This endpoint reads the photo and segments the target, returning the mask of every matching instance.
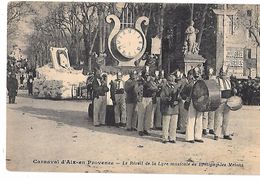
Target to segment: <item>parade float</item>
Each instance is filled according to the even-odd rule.
[[[68,50],[65,48],[59,48],[51,47],[50,50],[52,62],[48,64],[36,69],[36,77],[33,83],[33,95],[37,98],[61,99],[68,99],[72,98],[77,95],[78,90],[77,89],[81,86],[85,85],[86,77],[82,74],[82,70],[76,70],[71,67],[68,54]]]

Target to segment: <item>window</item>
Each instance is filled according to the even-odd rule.
[[[233,35],[234,33],[234,21],[233,16],[228,16],[228,24],[227,22],[228,27],[228,31],[229,35]]]
[[[248,37],[251,38],[252,36],[251,31],[248,30]],[[250,19],[249,21],[249,25],[251,26],[252,25],[252,21]]]
[[[247,59],[251,59],[251,49],[246,49],[246,56],[245,54],[246,58]]]
[[[252,10],[247,10],[247,16],[251,17],[252,15]]]

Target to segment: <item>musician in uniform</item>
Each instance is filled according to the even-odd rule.
[[[228,132],[229,119],[229,115],[230,109],[227,104],[227,99],[231,97],[236,91],[232,86],[230,80],[227,76],[227,69],[225,66],[221,66],[223,67],[220,70],[219,75],[217,78],[218,83],[220,87],[221,95],[221,103],[217,110],[215,111],[214,124],[214,131],[215,133],[214,140],[218,140],[222,132],[223,135],[223,138],[228,140],[232,140],[232,139]]]
[[[178,117],[179,109],[178,103],[180,98],[178,93],[181,86],[181,84],[179,83],[175,83],[175,76],[173,75],[169,75],[167,79],[167,81],[166,85],[162,88],[160,96],[161,102],[161,107],[160,107],[162,115],[162,131],[163,133],[162,142],[165,143],[169,142],[174,143],[176,142],[176,134]]]
[[[189,82],[184,88],[183,91],[182,97],[186,99],[185,100],[184,106],[187,110],[188,108],[188,117],[186,129],[186,141],[191,143],[198,142],[202,143],[203,142],[202,137],[202,115],[203,113],[196,110],[193,105],[191,97],[193,85],[194,85],[196,81],[202,79],[201,76],[200,68],[198,67],[194,67],[196,68],[192,69],[188,72]]]
[[[98,69],[96,70],[95,71],[94,76],[92,84],[93,94],[93,122],[94,126],[96,126],[105,125],[106,111],[106,106],[107,102],[106,93],[107,91],[108,93],[109,89],[107,86],[106,80],[102,77],[101,72],[102,71]]]
[[[137,114],[136,110],[137,102],[137,96],[134,90],[135,86],[136,84],[137,86],[137,73],[136,71],[132,71],[130,74],[130,78],[125,82],[126,102],[126,104],[127,126],[126,124],[127,131],[131,131],[136,129],[137,121]]]
[[[144,71],[138,82],[138,83],[135,87],[135,91],[137,96],[137,100],[138,120],[138,132],[140,136],[147,135],[149,135],[148,131],[150,130],[151,124],[151,120],[152,104],[152,99],[156,93],[158,89],[156,85],[153,81],[149,72],[145,71]]]
[[[152,117],[152,124],[151,128],[160,129],[162,128],[162,117],[160,109],[160,96],[161,90],[165,83],[164,72],[164,71],[159,72],[157,69],[155,72],[155,76],[154,81],[158,88],[158,90],[153,98],[153,107],[151,115]]]
[[[207,128],[208,130],[209,128],[209,134],[215,134],[214,133],[214,117],[215,113],[214,111],[210,111],[208,112],[204,112],[203,115],[203,134],[206,135],[208,134]],[[214,69],[210,67],[207,72],[207,75],[205,79],[209,80],[212,79],[216,80],[216,76],[213,75],[214,71]]]
[[[180,99],[179,102],[179,111],[178,118],[177,127],[180,131],[180,133],[185,134],[186,132],[186,126],[187,122],[188,110],[187,111],[184,107],[184,100]],[[175,81],[176,83],[181,85],[180,90],[179,88],[180,92],[181,93],[184,88],[187,83],[188,85],[188,81],[187,78],[183,77],[183,75],[180,70],[177,70],[174,74],[176,78]]]
[[[116,79],[113,81],[111,81],[111,88],[110,90],[111,94],[111,98],[113,102],[114,108],[115,119],[115,123],[116,127],[123,126],[123,128],[126,124],[126,95],[124,87],[125,87],[125,83],[122,79],[122,74],[123,73],[119,72],[117,74],[117,79]]]

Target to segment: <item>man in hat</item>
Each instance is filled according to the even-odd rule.
[[[231,97],[236,91],[232,86],[230,80],[227,76],[228,67],[224,66],[224,64],[220,70],[219,75],[217,78],[218,83],[220,87],[221,95],[221,103],[217,110],[215,111],[214,126],[214,131],[215,133],[214,140],[218,140],[221,134],[222,132],[223,134],[223,138],[228,140],[232,140],[232,139],[228,132],[229,116],[230,109],[227,104],[227,99]]]
[[[183,96],[185,101],[186,102],[184,107],[188,110],[188,117],[186,129],[186,141],[191,143],[198,142],[202,143],[203,142],[202,137],[202,115],[203,113],[196,110],[193,105],[191,97],[192,89],[196,81],[201,79],[201,73],[199,67],[194,67],[196,68],[192,69],[188,72],[189,82],[183,90],[184,94],[182,94],[182,98]]]
[[[18,88],[18,79],[17,81],[16,76],[13,72],[10,76],[10,77],[7,78],[7,87],[9,99],[9,104],[14,104],[15,102],[15,98],[17,94]]]
[[[181,86],[180,82],[179,84],[175,83],[175,76],[173,75],[169,75],[167,79],[167,81],[166,85],[162,88],[160,96],[161,101],[161,105],[162,121],[163,143],[172,142],[170,143],[175,143],[176,141],[176,136],[177,124],[179,109],[178,102],[179,104],[179,95],[178,93]]]
[[[107,86],[106,82],[102,76],[101,75],[101,70],[97,69],[98,70],[95,70],[94,76],[92,84],[93,94],[93,122],[94,126],[96,126],[105,125],[106,111],[107,100],[106,96],[106,92],[110,91],[109,90],[109,88]]]
[[[136,129],[137,121],[137,114],[136,110],[137,102],[137,96],[134,89],[137,84],[137,73],[136,71],[132,71],[130,74],[130,78],[125,82],[126,100],[126,104],[127,122],[126,128],[127,126],[127,131],[131,131]]]
[[[115,123],[116,127],[123,126],[123,128],[126,124],[126,99],[125,88],[124,90],[125,83],[122,79],[122,73],[120,72],[117,73],[117,78],[113,81],[112,79],[111,84],[111,88],[110,90],[111,94],[111,98],[113,102],[114,108],[115,119]]]
[[[146,71],[142,73],[142,75],[139,80],[137,86],[136,84],[135,91],[137,96],[137,100],[138,120],[138,132],[140,136],[147,135],[149,135],[148,131],[150,130],[151,126],[151,116],[152,108],[153,102],[152,104],[152,99],[155,95],[158,89],[158,88],[154,82],[153,81],[150,74]]]

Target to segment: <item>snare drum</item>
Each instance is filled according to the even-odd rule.
[[[230,97],[228,100],[227,98],[227,104],[226,102],[227,106],[231,109],[230,110],[234,111],[238,110],[242,108],[242,101],[241,97],[235,96]]]

